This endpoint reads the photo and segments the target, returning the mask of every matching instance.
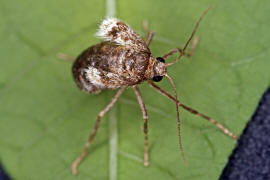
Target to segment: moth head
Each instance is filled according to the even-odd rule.
[[[162,80],[164,75],[166,74],[166,68],[165,61],[162,57],[158,57],[157,56],[156,61],[154,65],[154,77],[151,79],[155,82],[158,82]]]

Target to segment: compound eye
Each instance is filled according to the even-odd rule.
[[[158,82],[162,80],[163,78],[163,76],[155,76],[151,79],[155,82]]]
[[[157,57],[156,59],[160,62],[166,63],[165,62],[165,60],[161,57]]]

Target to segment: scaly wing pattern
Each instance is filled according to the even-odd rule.
[[[96,35],[106,40],[107,41],[113,42],[120,45],[129,46],[134,49],[138,51],[143,51],[148,49],[143,39],[131,28],[123,22],[115,18],[108,18],[104,20],[103,20]]]

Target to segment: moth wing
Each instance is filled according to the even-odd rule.
[[[84,70],[86,74],[86,79],[93,85],[91,86],[95,86],[96,88],[101,90],[109,88],[113,89],[118,88],[122,86],[127,86],[130,82],[130,80],[133,81],[131,80],[133,79],[127,80],[121,73],[117,72],[109,72],[105,70],[98,68],[92,67],[90,66]]]
[[[96,34],[97,36],[102,38],[106,40],[106,41],[110,41],[120,45],[130,46],[135,49],[141,51],[139,50],[144,50],[148,49],[143,39],[129,26],[123,22],[115,18],[108,18],[104,20],[103,20],[99,28],[99,30]]]

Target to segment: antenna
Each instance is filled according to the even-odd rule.
[[[183,49],[178,51],[180,51],[180,54],[177,59],[176,58],[173,62],[169,63],[166,64],[166,67],[170,66],[174,64],[179,61],[179,60],[185,53],[185,51],[190,42],[194,36],[197,30],[200,23],[203,18],[208,12],[208,11],[214,7],[214,5],[212,5],[207,9],[206,9],[200,17],[196,24],[194,29],[188,40],[185,45]]]

